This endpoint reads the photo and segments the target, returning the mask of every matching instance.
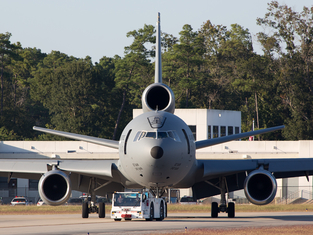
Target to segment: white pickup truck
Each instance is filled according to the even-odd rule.
[[[150,193],[146,192],[142,193],[138,192],[117,192],[113,194],[112,202],[111,217],[116,221],[120,221],[123,219],[127,220],[136,219],[144,219],[152,221],[154,219],[161,221],[167,216],[167,206],[166,202],[164,198],[157,198],[153,197]]]

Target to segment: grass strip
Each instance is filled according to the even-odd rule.
[[[0,215],[19,214],[19,215],[28,214],[80,214],[82,209],[80,205],[58,206],[38,206],[34,205],[28,206],[18,206],[0,205]],[[313,211],[313,204],[277,205],[270,204],[265,206],[247,205],[236,205],[236,212],[274,212],[297,211]],[[202,205],[188,205],[172,204],[168,204],[168,213],[206,213],[210,214],[211,210],[211,206],[206,204]],[[110,213],[111,205],[106,205],[106,213]]]

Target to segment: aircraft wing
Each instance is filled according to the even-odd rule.
[[[266,133],[271,132],[282,129],[286,126],[283,125],[281,126],[280,126],[253,131],[243,133],[232,135],[216,138],[198,141],[195,142],[196,148],[197,149],[198,149],[211,146],[214,145],[223,143],[248,137]]]
[[[58,169],[71,173],[75,173],[88,176],[103,178],[113,178],[112,173],[112,169],[118,164],[118,160],[77,160],[39,159],[0,159],[0,172],[2,172],[8,177],[13,177],[28,178],[23,176],[27,175],[30,176],[29,178],[40,178],[42,174],[46,173],[50,168],[54,165],[58,166]]]
[[[128,182],[120,173],[117,168],[119,160],[108,160],[104,159],[100,160],[90,159],[79,160],[47,159],[0,159],[0,176],[7,177],[9,182],[11,178],[20,178],[40,180],[43,177],[49,172],[56,174],[61,171],[65,173],[70,180],[71,189],[83,192],[88,192],[89,190],[91,179],[94,179],[96,183],[95,188],[97,195],[105,196],[106,192],[123,191],[124,187],[123,182]],[[57,170],[53,171],[52,167],[57,165]],[[42,190],[42,186],[41,188],[38,190]]]
[[[51,159],[43,160],[34,159],[30,160],[30,159],[25,160],[23,159],[0,159],[0,171],[1,176],[10,178],[13,177],[17,177],[35,179],[39,179],[41,175],[47,172],[47,167],[51,162],[52,163]]]
[[[119,141],[111,140],[100,138],[77,134],[66,132],[54,130],[34,126],[33,129],[37,131],[45,132],[46,133],[60,136],[72,139],[83,141],[96,144],[105,146],[117,149],[119,148]]]
[[[239,190],[244,188],[244,180],[249,173],[262,167],[269,172],[271,172],[276,179],[283,178],[306,176],[313,175],[313,159],[309,158],[288,158],[286,159],[250,159],[228,160],[197,160],[198,172],[203,172],[201,177],[197,178],[197,183],[193,184],[193,189],[197,198],[202,198],[220,194],[220,190],[214,185],[219,185],[219,180],[224,176],[227,182],[229,192]]]
[[[222,160],[197,160],[198,166],[203,169],[203,180],[217,177],[230,175],[242,172],[249,172],[263,166],[270,172],[272,172],[276,178],[283,178],[300,176],[304,176],[309,173],[313,173],[313,159],[309,158],[294,158],[296,159],[289,158],[284,159],[256,159]]]

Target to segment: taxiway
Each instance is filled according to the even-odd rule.
[[[69,235],[73,234],[77,235],[122,234],[138,234],[161,233],[173,231],[185,231],[185,227],[189,229],[205,228],[212,229],[226,229],[248,227],[271,226],[298,225],[308,225],[313,223],[313,212],[275,212],[243,213],[237,212],[235,218],[227,218],[227,214],[219,214],[219,218],[211,218],[209,214],[199,213],[188,213],[170,214],[163,222],[155,221],[151,221],[137,220],[116,222],[109,218],[101,219],[97,217],[97,214],[91,214],[89,219],[82,219],[80,214],[52,215],[0,215],[0,228],[1,234],[11,235],[16,234],[62,234]]]

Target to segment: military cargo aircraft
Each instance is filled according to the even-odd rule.
[[[261,159],[219,160],[196,160],[196,150],[210,146],[282,129],[285,126],[280,126],[217,138],[195,141],[192,132],[184,121],[174,115],[175,107],[175,101],[174,94],[170,87],[162,83],[160,23],[160,14],[158,14],[156,42],[155,81],[144,90],[142,97],[142,105],[143,113],[130,121],[122,133],[119,141],[110,140],[37,127],[33,127],[34,130],[114,148],[119,150],[119,160],[91,160],[43,159],[0,159],[0,174],[10,177],[39,179],[38,187],[40,196],[45,203],[51,205],[62,205],[69,199],[72,189],[90,194],[91,202],[85,201],[82,206],[82,218],[88,218],[88,213],[97,212],[103,217],[104,203],[96,205],[96,195],[103,196],[108,192],[121,191],[125,189],[148,189],[156,197],[161,197],[168,188],[192,188],[194,199],[198,199],[221,194],[221,203],[212,202],[211,217],[218,217],[219,212],[227,212],[229,217],[235,217],[235,203],[226,201],[226,194],[233,191],[244,189],[245,194],[249,201],[258,205],[268,204],[274,199],[277,189],[276,178],[281,178],[301,176],[308,176],[313,174],[313,159]]]

